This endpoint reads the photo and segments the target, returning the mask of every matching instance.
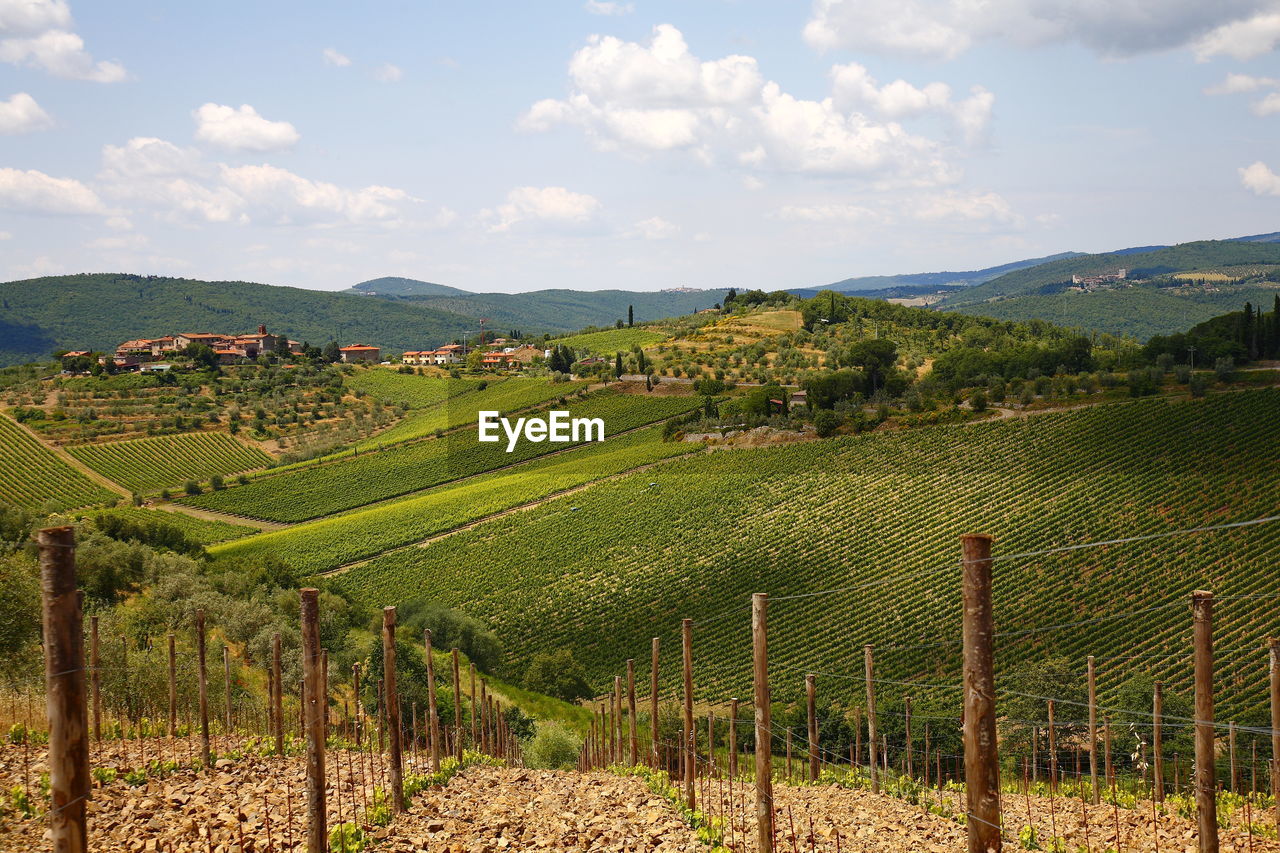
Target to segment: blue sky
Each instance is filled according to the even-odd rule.
[[[404,275],[476,290],[808,286],[857,275],[973,268],[1067,250],[1091,251],[1279,230],[1280,0],[988,0],[879,0],[489,3],[379,2],[166,3],[155,1],[0,0],[0,280],[85,271],[121,271],[338,289],[380,275]]]

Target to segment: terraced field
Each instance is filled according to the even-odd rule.
[[[246,445],[224,432],[159,436],[111,443],[79,445],[67,449],[73,456],[97,472],[135,492],[145,493],[182,485],[187,480],[203,481],[216,474],[227,476],[267,465],[272,458],[260,449]]]
[[[658,427],[621,436],[605,443],[584,446],[569,453],[529,462],[514,469],[470,479],[456,486],[434,489],[421,496],[304,524],[234,542],[212,549],[217,556],[251,557],[262,554],[277,556],[303,572],[322,572],[454,529],[499,512],[521,506],[587,483],[659,461],[700,450],[701,444],[663,441]]]
[[[573,446],[561,443],[521,441],[511,453],[506,452],[506,442],[480,443],[475,429],[448,434],[440,439],[390,448],[325,464],[298,468],[276,476],[262,477],[247,484],[187,499],[194,506],[280,522],[299,522],[334,514],[532,459]],[[613,435],[688,411],[700,403],[693,397],[646,397],[603,391],[568,407],[574,417],[603,418],[607,435]]]
[[[398,424],[354,446],[359,450],[374,449],[431,435],[437,431],[476,423],[478,410],[510,412],[536,406],[585,388],[586,382],[568,382],[554,383],[544,378],[514,377],[490,381],[482,390],[478,381],[432,379],[380,371],[407,380],[430,383],[461,383],[448,386],[448,394],[409,412]],[[416,392],[425,397],[431,391],[418,391],[412,382],[399,383],[401,387],[391,387],[394,383],[384,378],[379,380],[385,385],[392,401],[413,403],[410,395]]]
[[[633,346],[647,347],[665,340],[670,336],[665,333],[646,328],[631,327],[569,336],[553,342],[566,345],[579,352],[584,351],[593,355],[610,356],[618,352],[629,352]]]
[[[698,686],[707,700],[750,695],[749,594],[760,590],[772,594],[770,654],[779,699],[797,695],[805,672],[822,672],[824,696],[857,693],[863,643],[877,645],[880,678],[917,683],[883,686],[884,702],[908,692],[920,701],[958,702],[960,587],[958,536],[969,531],[996,536],[996,622],[1000,679],[1020,662],[1065,654],[1083,674],[1086,654],[1099,655],[1099,683],[1104,699],[1134,673],[1152,672],[1177,693],[1189,689],[1189,592],[1204,587],[1220,596],[1216,625],[1222,718],[1250,719],[1266,705],[1265,637],[1276,630],[1280,576],[1256,569],[1280,560],[1280,522],[1041,554],[1048,549],[1272,516],[1278,504],[1280,391],[1261,389],[1193,401],[1145,400],[1000,422],[872,435],[763,450],[723,452],[674,461],[651,471],[603,483],[522,513],[486,522],[425,548],[397,551],[352,569],[338,579],[339,585],[373,605],[393,604],[408,590],[480,614],[500,633],[516,667],[537,651],[569,646],[599,684],[629,657],[646,659],[650,636],[660,636],[669,653],[664,679],[677,674],[679,618],[692,616]]]
[[[0,502],[28,509],[41,509],[47,505],[59,511],[102,502],[114,502],[119,496],[100,486],[61,459],[36,439],[7,417],[0,415]]]

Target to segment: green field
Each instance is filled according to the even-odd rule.
[[[119,507],[91,514],[95,517],[106,514],[122,517],[139,524],[159,523],[180,529],[192,540],[208,545],[232,540],[251,535],[257,532],[255,528],[218,521],[198,518],[183,513],[133,507]]]
[[[544,378],[512,377],[489,381],[483,389],[479,389],[480,381],[464,380],[446,380],[462,384],[450,387],[450,393],[435,402],[409,412],[404,419],[388,429],[355,445],[361,451],[428,436],[438,431],[474,423],[480,410],[511,412],[539,405],[582,389],[586,382],[554,383]],[[416,390],[412,383],[400,383],[398,388],[392,388],[393,382],[381,379],[387,390],[405,396]],[[420,382],[442,382],[425,378],[402,375],[404,379],[416,379]]]
[[[970,531],[994,534],[997,556],[1270,516],[1276,512],[1280,390],[1225,393],[1198,401],[1145,400],[982,424],[878,434],[762,450],[703,454],[598,485],[519,514],[493,519],[427,547],[394,552],[347,571],[336,582],[369,605],[390,605],[411,593],[480,614],[503,638],[514,672],[535,652],[568,646],[600,685],[630,657],[646,659],[651,636],[662,638],[667,683],[677,674],[679,618],[694,618],[695,670],[704,700],[750,695],[749,594],[770,592],[770,659],[778,699],[797,696],[805,672],[819,672],[822,696],[857,694],[865,642],[877,645],[879,678],[925,683],[883,687],[885,702],[909,693],[922,701],[959,677],[960,602],[959,535]],[[1266,700],[1265,636],[1275,633],[1280,577],[1258,569],[1280,559],[1280,522],[1230,530],[1001,560],[995,570],[998,677],[1020,662],[1065,654],[1083,677],[1086,654],[1099,655],[1099,685],[1105,698],[1133,674],[1149,670],[1178,692],[1189,687],[1189,592],[1204,587],[1224,598],[1216,613],[1221,718],[1252,719]]]
[[[608,356],[619,352],[628,353],[633,346],[646,347],[666,340],[670,335],[647,328],[632,327],[568,336],[552,342],[568,346],[579,352],[583,351],[595,355]]]
[[[295,522],[318,518],[511,465],[567,448],[570,444],[521,442],[508,454],[505,442],[480,443],[476,431],[469,429],[432,440],[362,454],[326,464],[296,468],[277,476],[261,477],[247,484],[185,500],[192,504],[214,510],[282,522]],[[689,411],[700,403],[693,397],[646,397],[602,391],[568,407],[574,417],[603,417],[608,436]],[[466,401],[469,408],[484,392],[477,392]]]
[[[73,468],[6,416],[0,415],[0,502],[28,509],[43,509],[46,505],[57,511],[103,502],[114,502],[119,496],[98,485]]]
[[[368,394],[385,402],[411,409],[434,407],[449,398],[474,390],[481,380],[452,378],[399,373],[396,369],[376,367],[367,369],[360,369],[345,378],[344,384],[354,392]]]
[[[660,429],[655,427],[522,465],[514,469],[470,479],[454,486],[434,489],[421,496],[263,534],[212,549],[217,556],[251,557],[270,554],[305,572],[322,572],[469,524],[485,516],[545,498],[552,494],[664,459],[700,450],[700,444],[662,441]]]
[[[270,456],[258,448],[245,445],[228,434],[218,432],[161,436],[118,442],[74,446],[67,449],[73,456],[97,472],[133,491],[143,493],[181,485],[188,480],[203,481],[216,474],[226,476],[267,465],[271,460]]]

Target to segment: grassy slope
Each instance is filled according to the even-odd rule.
[[[393,604],[407,589],[478,615],[500,632],[516,669],[534,651],[570,646],[598,681],[617,671],[628,656],[644,660],[651,636],[662,637],[667,680],[676,672],[679,618],[694,617],[697,679],[709,698],[749,695],[749,594],[765,590],[777,598],[771,610],[771,656],[778,694],[795,696],[806,670],[859,678],[863,642],[881,646],[880,677],[954,683],[959,669],[958,535],[976,530],[995,534],[998,555],[1271,515],[1280,450],[1268,425],[1280,415],[1280,391],[1232,393],[1193,402],[1150,400],[987,424],[877,435],[758,451],[722,452],[675,462],[475,527],[425,549],[393,553],[345,573],[337,582],[373,605]],[[1220,596],[1280,592],[1280,581],[1268,570],[1280,545],[1280,524],[1001,562],[996,573],[996,630],[1038,628],[1163,605],[1161,609],[1080,628],[1023,634],[999,640],[999,666],[1058,653],[1069,655],[1083,674],[1085,654],[1098,654],[1103,694],[1148,666],[1178,691],[1188,688],[1186,596],[1194,588],[1210,588]],[[1252,602],[1223,602],[1218,611],[1218,642],[1223,649],[1256,649],[1221,658],[1221,713],[1258,709],[1265,700],[1264,637],[1274,630],[1278,602],[1270,598]],[[885,688],[887,693],[928,694],[917,688]],[[782,600],[832,588],[831,594]]]
[[[220,555],[237,556],[276,555],[304,572],[322,572],[408,544],[416,542],[508,509],[538,500],[552,494],[674,456],[696,451],[702,445],[662,442],[659,428],[632,433],[545,459],[535,460],[509,471],[497,472],[389,504],[298,525],[229,544],[213,550]]]
[[[611,355],[619,352],[628,353],[634,345],[645,347],[666,340],[668,335],[651,329],[632,327],[633,328],[613,329],[591,333],[568,336],[553,342],[571,347],[577,350],[583,350],[596,355]]]
[[[0,283],[0,296],[6,309],[0,315],[0,366],[48,356],[57,347],[98,350],[112,349],[123,340],[186,331],[247,332],[264,323],[270,332],[320,344],[339,335],[344,343],[363,341],[389,350],[416,349],[441,344],[472,324],[471,320],[439,309],[348,294],[330,293],[244,282],[218,282],[108,274],[51,277]]]

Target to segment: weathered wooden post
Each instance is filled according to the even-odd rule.
[[[170,632],[167,636],[168,656],[168,737],[172,739],[176,736],[177,702],[176,671],[176,635]]]
[[[651,762],[654,769],[660,768],[661,764],[659,733],[659,663],[660,641],[658,637],[653,637],[651,641],[650,709]]]
[[[999,773],[995,718],[995,693],[992,644],[993,624],[991,597],[992,583],[991,536],[969,534],[962,537],[963,581],[964,744],[968,837],[968,850],[972,853],[993,853],[1002,849],[1000,832]]]
[[[819,770],[818,737],[818,729],[816,715],[816,687],[814,674],[807,674],[805,680],[806,692],[808,750],[809,778],[810,782],[817,782]]]
[[[612,700],[613,704],[613,728],[612,732],[615,743],[614,755],[613,760],[620,764],[623,760],[624,749],[622,717],[623,713],[622,690],[622,677],[615,674],[614,681],[614,687]]]
[[[284,740],[282,698],[282,642],[280,632],[274,632],[272,639],[272,674],[275,687],[272,699],[272,712],[274,717],[275,731],[275,750],[278,755],[284,755]]]
[[[306,588],[300,591],[301,602],[300,609],[302,648],[304,726],[307,746],[306,757],[307,787],[307,853],[325,853],[327,848],[326,791],[325,774],[326,770],[322,683],[319,623],[318,589]]]
[[[383,637],[384,683],[389,731],[391,806],[395,814],[404,811],[404,799],[401,713],[397,682],[395,636],[397,611],[393,605],[383,609]]]
[[[627,659],[628,706],[629,726],[629,757],[631,766],[635,767],[638,763],[638,744],[637,709],[635,686],[635,659]]]
[[[1269,673],[1272,757],[1271,762],[1271,788],[1275,805],[1275,819],[1277,834],[1280,835],[1280,638],[1269,638]]]
[[[85,853],[89,849],[85,805],[90,793],[90,781],[82,604],[77,590],[74,527],[63,526],[43,529],[38,535],[49,742],[48,763],[51,805],[49,819],[52,849],[61,853]]]
[[[432,632],[428,629],[424,629],[424,640],[427,671],[427,681],[430,746],[433,772],[439,772],[441,755],[440,730],[436,696],[434,664],[434,659],[432,645]]]
[[[1163,685],[1161,681],[1155,681],[1153,692],[1153,737],[1154,781],[1155,785],[1153,795],[1156,803],[1164,803],[1164,773],[1162,732],[1163,722]]]
[[[912,730],[911,726],[912,718],[912,712],[911,697],[907,695],[904,699],[904,715],[906,758],[906,773],[909,778],[914,778],[912,753],[913,751]]]
[[[731,707],[729,725],[729,754],[728,759],[729,763],[728,770],[730,779],[736,778],[738,774],[738,759],[737,726],[740,701],[734,697],[731,701]]]
[[[206,647],[205,622],[204,609],[196,609],[195,619],[198,665],[198,697],[201,732],[202,766],[208,771],[211,759],[211,752],[209,728]]]
[[[1194,636],[1194,664],[1195,695],[1194,704],[1195,730],[1195,769],[1199,847],[1200,853],[1217,853],[1219,848],[1217,830],[1216,805],[1216,781],[1214,747],[1214,721],[1212,624],[1213,596],[1211,592],[1198,590],[1192,593]]]
[[[1087,659],[1087,671],[1089,714],[1088,720],[1089,734],[1089,754],[1091,781],[1091,798],[1092,804],[1097,805],[1101,802],[1098,781],[1097,743],[1098,742],[1097,719],[1096,675],[1094,655],[1089,655]]]
[[[872,793],[879,793],[880,787],[880,777],[876,753],[877,749],[877,724],[874,670],[873,647],[869,644],[864,647],[864,662],[867,700],[866,704],[868,735],[868,746],[869,768]]]
[[[774,853],[774,819],[772,789],[772,748],[771,697],[768,672],[767,635],[767,593],[754,593],[752,599],[753,672],[754,691],[753,696],[755,727],[755,774],[757,841],[756,848],[759,853]]]
[[[93,735],[95,741],[101,742],[101,712],[100,679],[99,646],[98,616],[94,615],[90,617],[90,635],[91,648],[90,667],[92,697]]]
[[[470,712],[470,717],[471,739],[474,748],[478,742],[477,705],[476,682],[476,668],[474,662],[469,662],[469,672],[470,686],[469,697],[471,705]]]
[[[229,647],[224,643],[222,651],[222,656],[224,672],[224,692],[225,696],[224,719],[224,731],[229,736],[232,731],[232,685]]]
[[[463,757],[463,721],[461,707],[461,688],[459,651],[455,646],[451,650],[455,721],[455,756],[460,762]]]
[[[684,709],[683,750],[686,756],[684,769],[686,804],[691,811],[696,806],[695,784],[696,760],[695,751],[695,736],[693,718],[692,636],[692,620],[685,617],[682,622]]]

